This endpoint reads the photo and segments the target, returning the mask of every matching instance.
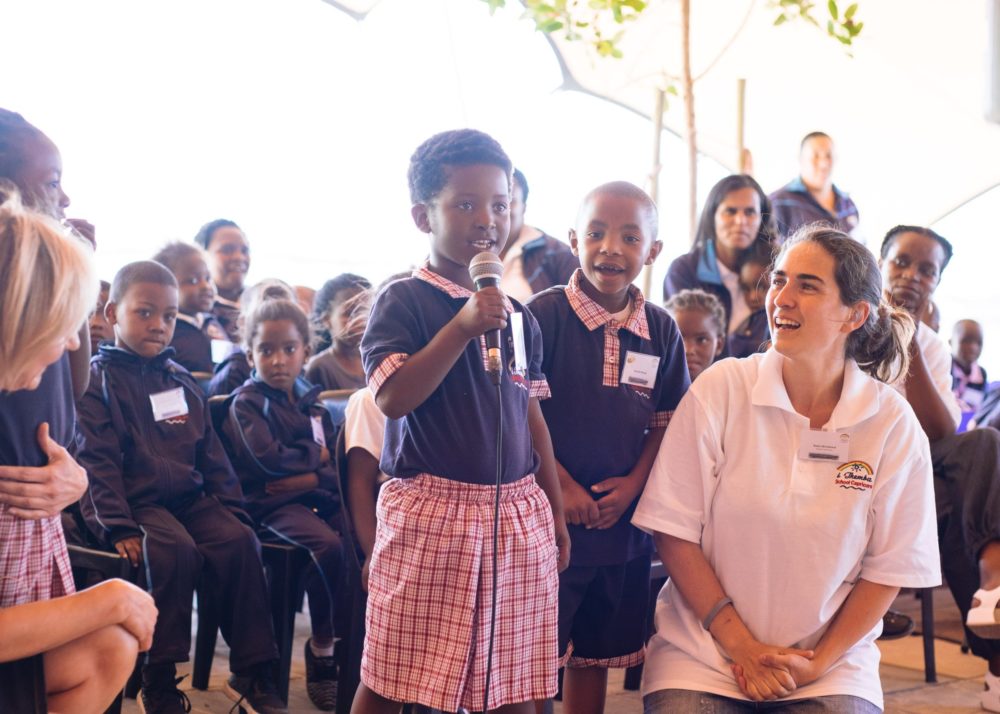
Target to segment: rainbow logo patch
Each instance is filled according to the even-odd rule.
[[[863,461],[855,460],[843,464],[838,467],[834,484],[844,489],[862,491],[869,491],[873,489],[875,474],[870,465]]]

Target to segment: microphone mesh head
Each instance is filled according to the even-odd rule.
[[[471,261],[469,267],[469,272],[473,281],[486,277],[493,278],[499,281],[503,273],[503,263],[497,255],[488,251],[484,251],[476,255]]]

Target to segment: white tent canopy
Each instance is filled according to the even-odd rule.
[[[168,239],[190,239],[200,224],[218,216],[234,217],[248,232],[254,249],[253,280],[272,275],[315,286],[338,272],[353,271],[378,280],[422,258],[427,240],[411,226],[405,179],[406,159],[419,142],[437,130],[472,125],[496,135],[532,183],[527,221],[563,237],[580,196],[595,184],[619,177],[643,184],[651,165],[652,128],[642,117],[652,110],[652,86],[680,68],[677,0],[653,0],[647,16],[626,31],[623,61],[594,61],[580,44],[554,43],[572,76],[587,92],[613,98],[620,106],[561,88],[566,78],[551,42],[521,19],[515,2],[492,18],[480,0],[180,0],[167,4],[36,0],[4,5],[5,54],[19,69],[5,74],[0,106],[18,110],[52,136],[63,151],[72,214],[87,217],[98,226],[99,258],[105,278],[126,261],[149,256]],[[803,22],[776,28],[765,0],[698,0],[693,3],[692,36],[695,75],[705,69],[735,34],[735,41],[696,86],[701,195],[735,163],[736,77],[747,78],[746,145],[753,151],[756,175],[768,191],[794,177],[800,136],[817,128],[832,134],[841,152],[834,179],[856,199],[870,246],[896,222],[928,223],[1000,181],[1000,128],[985,120],[988,0],[937,5],[896,0],[861,0],[858,16],[866,25],[849,59],[838,44]],[[1000,331],[992,257],[999,255],[979,234],[1000,206],[1000,191],[993,191],[937,224],[956,245],[957,256],[939,292],[946,322],[971,315],[987,323],[987,345]],[[675,136],[664,140],[660,201],[666,250],[656,266],[655,280],[689,243],[684,149]],[[675,134],[684,121],[681,101],[673,98],[665,123]]]

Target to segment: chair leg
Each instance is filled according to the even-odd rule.
[[[922,631],[925,671],[925,681],[929,683],[937,683],[934,641],[933,588],[924,588],[920,590],[921,605]]]
[[[626,669],[623,688],[628,691],[638,691],[640,688],[643,669],[643,664],[641,663]]]
[[[276,643],[279,651],[277,682],[279,696],[287,704],[288,696],[295,614],[294,604],[297,591],[297,582],[291,560],[299,553],[285,551],[285,557],[271,559],[270,564],[271,572],[270,595]]]
[[[141,679],[143,662],[145,658],[145,654],[140,654],[137,659],[136,665],[125,686],[124,691],[124,698],[136,699],[141,687]]]
[[[192,687],[203,691],[208,689],[211,670],[217,639],[219,623],[213,597],[205,597],[205,590],[199,589],[198,594],[198,622],[192,671]]]
[[[360,684],[360,668],[365,631],[366,595],[360,586],[359,572],[350,575],[344,582],[344,597],[338,605],[339,610],[347,613],[348,617],[340,625],[343,635],[337,645],[341,655],[338,659],[339,666],[336,714],[349,714],[355,694]]]

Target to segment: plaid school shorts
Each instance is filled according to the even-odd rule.
[[[493,510],[495,488],[425,475],[390,481],[382,488],[378,501],[376,542],[370,566],[366,635],[361,671],[362,682],[374,692],[389,699],[453,712],[461,706],[473,711],[482,710],[492,603]],[[552,697],[557,689],[557,614],[558,592],[557,557],[551,508],[545,495],[531,475],[501,487],[499,530],[496,627],[488,708]]]

